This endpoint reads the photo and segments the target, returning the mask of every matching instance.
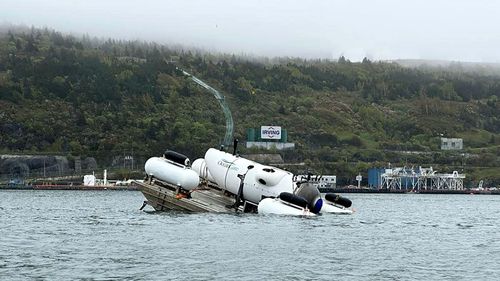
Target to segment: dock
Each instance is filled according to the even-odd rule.
[[[343,188],[318,188],[321,193],[406,193],[408,192],[404,190],[394,189],[382,189],[362,188],[352,188],[347,187]]]
[[[469,189],[462,189],[458,190],[446,189],[423,189],[419,190],[401,189],[389,189],[381,188],[377,189],[371,188],[360,188],[362,189],[354,188],[349,188],[319,188],[321,193],[380,193],[403,194],[465,194],[490,195],[500,195],[500,190],[491,190],[483,189],[485,190]]]
[[[135,185],[122,186],[112,185],[100,185],[90,186],[82,185],[60,184],[36,184],[34,185],[4,185],[0,186],[0,190],[80,190],[84,191],[86,190],[90,191],[90,190],[94,191],[103,190],[119,190],[136,191],[140,189]]]

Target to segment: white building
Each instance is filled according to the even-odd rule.
[[[462,150],[463,148],[463,139],[461,138],[441,138],[441,149],[444,150]]]
[[[334,175],[311,175],[309,178],[309,182],[314,185],[318,188],[320,189],[325,188],[336,188],[336,176]],[[299,181],[302,179],[306,179],[309,177],[306,175],[297,175],[297,181]]]
[[[275,149],[279,150],[290,149],[294,149],[295,147],[295,143],[281,142],[261,142],[251,141],[247,141],[246,144],[246,148],[252,148],[252,147],[268,149]]]

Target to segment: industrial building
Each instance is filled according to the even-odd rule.
[[[387,169],[374,168],[369,170],[369,186],[373,188],[378,188],[392,190],[420,191],[423,190],[463,190],[464,188],[463,182],[465,178],[465,174],[461,174],[456,171],[452,173],[437,173],[432,167],[428,168],[419,167],[418,169],[403,167],[399,167],[395,168]]]
[[[332,188],[336,188],[337,179],[335,175],[297,175],[295,180],[299,181],[302,179],[309,179],[309,183],[311,183],[320,189],[329,188],[334,189]]]
[[[461,138],[441,138],[441,150],[462,150],[463,148],[463,139]]]

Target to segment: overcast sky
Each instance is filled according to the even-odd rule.
[[[328,0],[239,0],[15,0],[0,0],[0,23],[20,24],[53,28],[59,31],[122,39],[136,39],[193,46],[215,51],[262,56],[284,56],[337,59],[341,54],[354,61],[367,57],[377,60],[400,59],[430,59],[487,62],[500,62],[500,1],[492,0]]]

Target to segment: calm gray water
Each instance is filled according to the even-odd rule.
[[[138,210],[144,198],[140,192],[124,191],[0,191],[0,280],[467,280],[500,280],[500,196],[472,195],[362,194],[346,194],[353,201],[356,214],[349,216],[327,215],[311,218],[241,214],[189,214],[146,212]]]

